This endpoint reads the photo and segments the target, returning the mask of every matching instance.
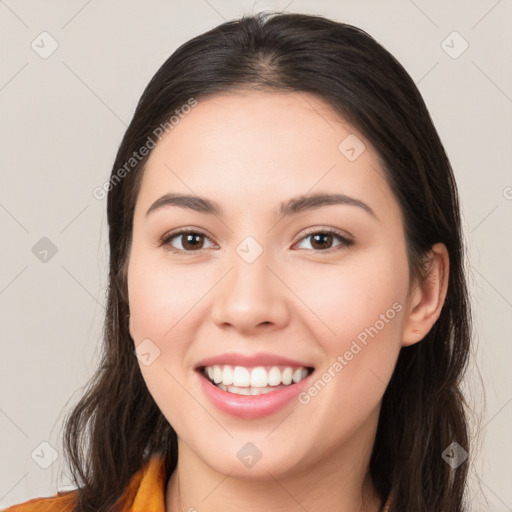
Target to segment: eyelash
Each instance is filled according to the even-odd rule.
[[[341,242],[339,245],[323,250],[307,249],[310,251],[325,254],[353,246],[355,242],[345,236],[339,231],[332,228],[321,229],[315,228],[311,228],[295,243],[298,243],[314,234],[323,234],[332,235]],[[170,243],[173,239],[181,235],[194,234],[203,236],[208,239],[210,238],[199,230],[187,229],[183,229],[179,231],[163,235],[160,240],[159,246],[166,246],[170,252],[173,252],[179,254],[190,254],[199,253],[202,249],[194,251],[188,251],[171,247]]]

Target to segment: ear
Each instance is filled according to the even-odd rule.
[[[449,256],[445,244],[439,243],[432,247],[426,266],[427,274],[413,285],[410,295],[407,315],[404,326],[402,338],[402,346],[408,346],[418,342],[424,338],[439,317],[447,294],[449,270]]]

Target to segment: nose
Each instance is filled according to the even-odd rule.
[[[290,293],[284,283],[283,277],[279,276],[275,269],[269,267],[269,262],[264,251],[256,260],[250,263],[246,261],[235,252],[230,270],[215,288],[212,310],[212,316],[215,323],[223,329],[230,327],[241,333],[248,335],[265,329],[270,330],[284,327],[289,322],[290,312]]]

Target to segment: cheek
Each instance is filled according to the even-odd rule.
[[[144,380],[150,393],[167,420],[177,429],[181,431],[185,430],[183,410],[190,411],[187,417],[199,421],[201,417],[188,393],[182,392],[186,379],[187,351],[194,338],[194,330],[198,327],[197,308],[194,307],[211,286],[207,279],[201,279],[200,272],[182,267],[165,264],[164,258],[156,258],[155,254],[133,251],[127,275],[130,312],[130,331],[136,347],[149,347],[152,359],[150,364],[145,364],[139,355],[139,366]],[[196,276],[192,284],[191,273]]]
[[[395,319],[400,319],[395,325],[401,322],[401,316],[396,314],[397,307],[391,308],[396,301],[403,305],[408,289],[408,270],[406,258],[402,255],[380,251],[360,257],[356,256],[340,265],[318,265],[313,269],[303,269],[300,276],[293,278],[298,297],[310,308],[316,321],[315,331],[332,345],[340,344],[340,349],[347,338],[354,338],[366,328],[378,322],[378,327],[382,327],[380,320],[381,315]]]
[[[208,291],[209,281],[201,278],[201,269],[194,270],[185,266],[171,265],[164,258],[146,257],[142,254],[139,258],[135,252],[128,273],[128,290],[130,309],[130,316],[135,333],[135,341],[145,338],[155,339],[156,343],[164,343],[168,339],[176,339],[176,334],[194,315],[189,316],[195,305]]]
[[[193,344],[205,318],[203,310],[204,300],[215,283],[216,277],[207,268],[191,265],[173,265],[157,251],[147,251],[134,247],[127,275],[130,312],[130,331],[138,352],[142,352],[143,342],[157,355],[151,365],[145,365],[139,355],[139,365],[144,379],[150,392],[161,409],[172,423],[181,421],[178,413],[175,417],[174,412],[194,404],[186,402],[188,395],[183,393],[182,387],[189,377],[191,363],[189,349]]]
[[[325,383],[337,382],[333,385],[328,384],[333,402],[353,409],[370,407],[378,402],[392,374],[401,346],[401,337],[404,321],[405,303],[408,287],[408,268],[405,254],[379,251],[340,267],[325,266],[317,269],[314,277],[304,271],[301,285],[296,281],[298,293],[313,312],[307,325],[324,353],[324,359],[319,374],[323,382],[316,386],[322,390]]]

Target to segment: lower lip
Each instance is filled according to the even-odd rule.
[[[222,390],[213,384],[198,370],[199,379],[203,390],[212,403],[221,411],[230,415],[245,419],[256,419],[271,415],[283,408],[297,396],[308,384],[309,380],[314,372],[309,375],[297,383],[260,395],[239,395]]]

